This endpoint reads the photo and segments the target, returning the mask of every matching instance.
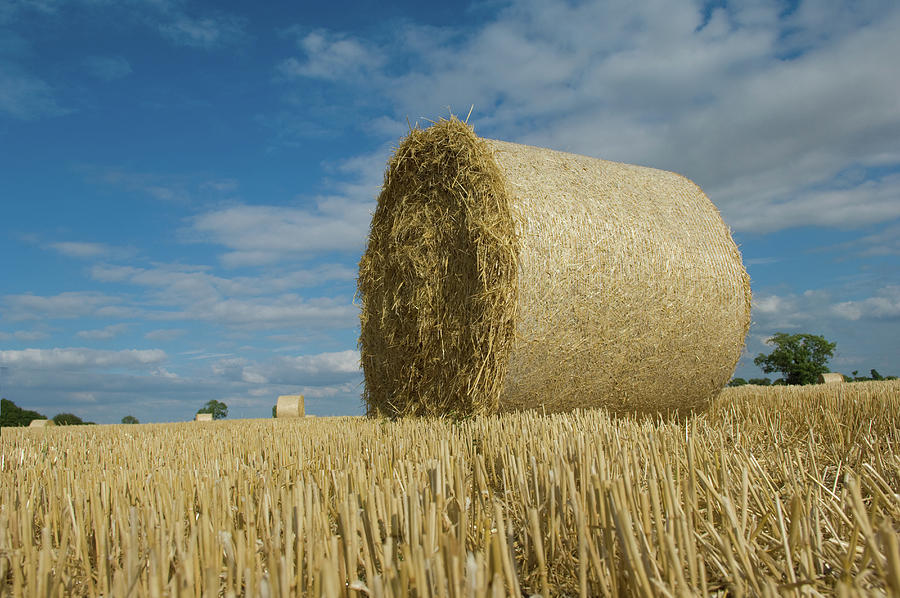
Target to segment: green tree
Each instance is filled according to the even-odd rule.
[[[734,387],[746,385],[748,384],[747,380],[744,379],[739,377],[734,377],[728,384],[729,387]]]
[[[139,420],[135,417],[131,415],[126,415],[128,416],[123,417],[121,421],[122,424],[138,424]]]
[[[0,427],[7,427],[28,426],[32,420],[39,419],[47,419],[47,417],[34,411],[29,410],[25,410],[17,406],[14,402],[3,398],[0,402]]]
[[[828,341],[824,337],[810,334],[789,334],[778,332],[769,340],[769,344],[776,348],[768,355],[761,353],[754,359],[754,363],[766,373],[779,372],[783,374],[783,383],[791,385],[808,384],[816,383],[818,376],[828,372],[827,361],[833,355],[836,344]]]
[[[767,386],[773,385],[771,379],[767,377],[762,378],[752,378],[748,380],[748,384],[754,385]]]
[[[277,417],[277,405],[273,405],[272,410],[272,416],[273,418]]]
[[[53,417],[54,424],[61,426],[70,425],[83,425],[85,422],[79,417],[73,414],[69,413],[60,413]]]
[[[225,403],[215,400],[210,400],[196,413],[208,413],[212,414],[214,420],[226,418],[228,413],[228,408]]]

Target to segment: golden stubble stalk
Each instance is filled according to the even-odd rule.
[[[223,421],[198,426],[194,423],[4,429],[0,441],[0,593],[5,596],[466,596],[575,595],[670,596],[891,595],[900,589],[900,554],[897,524],[900,519],[900,381],[798,387],[725,389],[705,415],[680,422],[611,416],[599,410],[544,416],[529,412],[464,420],[343,418]]]

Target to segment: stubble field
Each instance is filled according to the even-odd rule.
[[[528,413],[462,421],[341,418],[3,429],[0,450],[0,594],[7,596],[315,596],[730,595],[887,595],[900,592],[900,381],[801,387],[743,387],[725,390],[706,415],[683,421],[612,420],[600,411],[548,416]]]

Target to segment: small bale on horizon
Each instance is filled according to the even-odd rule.
[[[202,422],[213,421],[213,415],[210,413],[197,413],[195,417],[195,421]]]
[[[304,397],[301,393],[300,395],[283,395],[278,397],[276,407],[276,418],[293,418],[305,416],[305,408]]]
[[[50,419],[36,419],[29,422],[29,427],[50,427],[56,425],[54,421]]]
[[[829,373],[819,374],[817,382],[820,384],[842,383],[846,380],[842,374],[833,372],[827,372]]]

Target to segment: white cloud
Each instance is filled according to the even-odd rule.
[[[221,322],[231,326],[269,329],[281,327],[301,328],[351,328],[357,325],[358,310],[349,300],[325,298],[316,298],[306,299],[296,295],[288,294],[270,298],[251,300],[226,299],[206,305],[198,305],[185,312],[168,316],[172,319],[204,320]]]
[[[117,305],[120,299],[97,292],[65,292],[52,296],[44,296],[28,294],[18,295],[6,295],[2,297],[2,302],[7,306],[3,313],[4,317],[13,321],[35,319],[63,319],[80,317],[92,315],[127,315],[129,311]]]
[[[70,257],[81,258],[91,258],[103,256],[110,253],[110,247],[100,243],[76,242],[59,242],[50,244],[50,247],[62,254]]]
[[[212,369],[215,374],[224,378],[259,385],[305,385],[309,387],[328,386],[356,382],[361,378],[360,359],[358,350],[341,351],[291,357],[280,356],[266,362],[258,363],[242,358],[223,359],[213,364]]]
[[[0,114],[4,114],[20,120],[31,120],[43,117],[59,116],[70,112],[56,101],[54,90],[44,80],[32,75],[13,64],[7,64],[0,60]]]
[[[900,318],[900,285],[889,285],[878,290],[874,296],[859,300],[842,302],[835,305],[833,311],[835,315],[854,321],[862,319],[873,319],[877,320],[896,319]]]
[[[359,40],[349,36],[324,30],[315,30],[299,39],[298,44],[304,54],[303,59],[289,58],[279,63],[278,70],[283,77],[305,77],[323,79],[332,81],[360,76],[379,69],[384,63],[384,59],[377,48],[366,45]]]
[[[473,122],[481,134],[681,172],[702,186],[736,230],[763,232],[798,226],[851,227],[881,222],[900,215],[897,176],[847,185],[839,177],[847,168],[900,167],[900,78],[886,75],[895,71],[894,56],[900,55],[900,6],[891,2],[847,3],[804,3],[791,15],[777,2],[742,3],[713,11],[705,25],[699,4],[656,1],[583,3],[525,0],[512,3],[474,30],[406,25],[377,54],[391,58],[379,71],[355,80],[361,89],[347,109],[358,110],[358,96],[366,97],[371,111],[391,113],[370,127],[386,130],[407,118],[446,116],[448,107],[463,114],[475,103]],[[367,40],[332,34],[355,47],[371,47]]]
[[[109,81],[125,77],[133,72],[131,66],[127,60],[120,56],[91,56],[84,59],[83,63],[88,72],[97,78]]]
[[[0,340],[7,341],[11,340],[26,341],[31,341],[40,340],[50,337],[48,333],[41,331],[29,331],[20,330],[11,333],[0,331]]]
[[[187,331],[183,329],[158,329],[149,332],[144,335],[144,337],[150,340],[163,341],[171,341],[184,335]]]
[[[0,363],[18,368],[29,369],[45,369],[49,370],[71,368],[134,368],[143,369],[150,365],[157,364],[167,359],[166,352],[159,350],[130,350],[108,351],[80,348],[55,348],[53,349],[33,349],[0,351]]]
[[[289,291],[306,286],[315,286],[336,282],[349,282],[355,279],[356,271],[345,266],[325,264],[311,268],[285,272],[274,271],[255,277],[224,278],[210,274],[206,266],[160,265],[154,268],[141,268],[129,266],[97,265],[91,271],[93,279],[108,282],[127,283],[151,288],[141,307],[141,315],[147,319],[161,321],[212,322],[239,329],[310,328],[314,329],[351,328],[357,325],[358,312],[349,295],[345,297],[305,297]]]
[[[191,17],[185,14],[175,14],[171,21],[159,24],[159,29],[162,34],[171,41],[178,45],[208,49],[232,44],[240,41],[245,38],[244,23],[238,18],[223,14],[200,17]]]
[[[128,329],[129,325],[121,323],[107,326],[103,328],[79,331],[77,334],[78,337],[90,340],[109,340],[123,333]]]
[[[318,209],[297,208],[274,206],[239,205],[199,215],[193,222],[193,229],[210,241],[234,249],[222,256],[224,264],[232,267],[270,263],[277,261],[285,254],[321,251],[359,251],[364,245],[374,203],[361,204],[341,198],[320,202]]]
[[[752,319],[757,330],[794,330],[804,327],[815,326],[822,316],[830,310],[832,298],[830,291],[820,290],[808,290],[798,294],[781,295],[766,293],[754,293],[752,301]]]
[[[217,300],[234,296],[255,296],[271,294],[338,281],[353,281],[357,272],[344,265],[324,263],[306,268],[290,269],[286,271],[275,270],[255,276],[223,277],[211,274],[208,266],[173,264],[159,264],[151,268],[102,264],[91,268],[91,278],[103,282],[124,282],[154,289],[153,302],[157,304],[186,304]]]

